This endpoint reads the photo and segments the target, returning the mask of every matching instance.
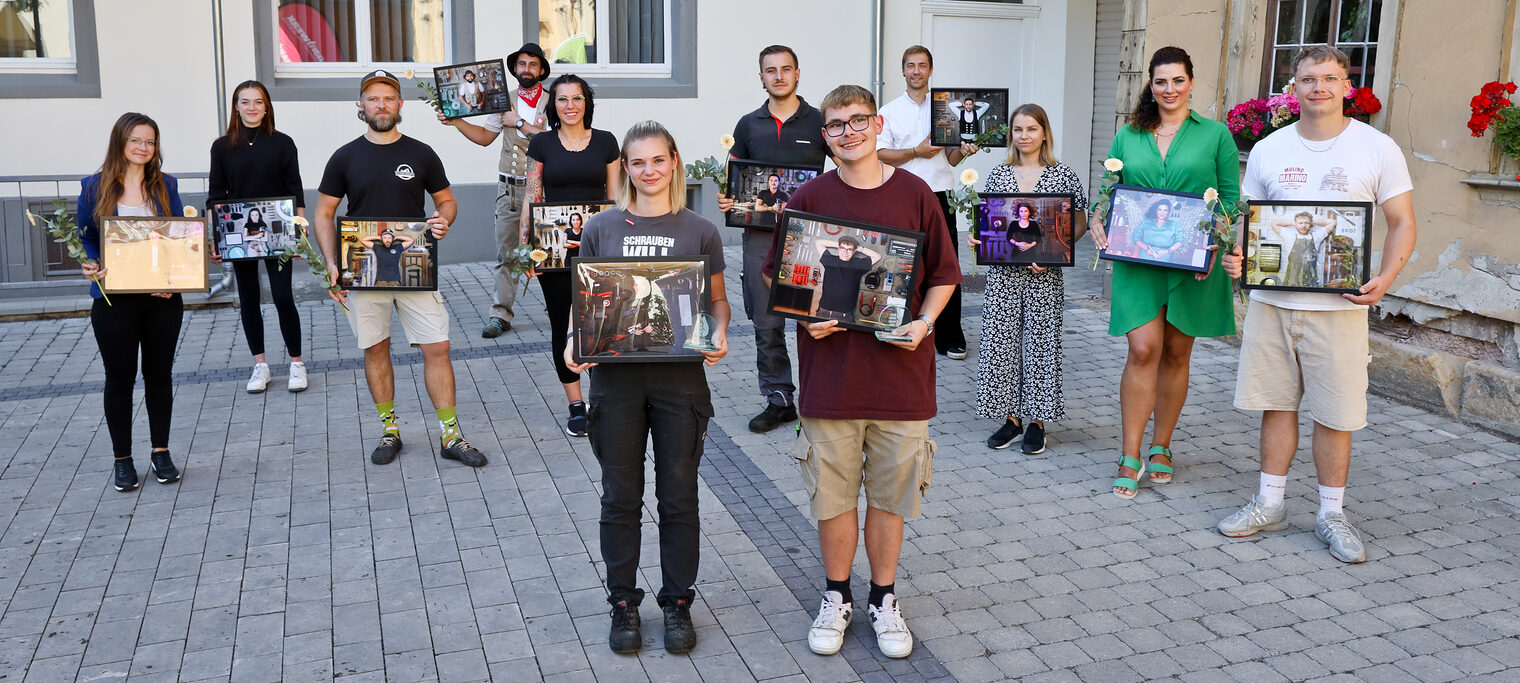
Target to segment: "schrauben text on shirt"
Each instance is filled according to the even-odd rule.
[[[675,239],[671,237],[652,235],[628,235],[623,237],[623,256],[667,256],[671,248],[675,246]]]

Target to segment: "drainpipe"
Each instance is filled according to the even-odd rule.
[[[224,130],[228,119],[225,68],[225,55],[223,35],[223,0],[214,0],[211,4],[212,9],[213,61],[214,66],[217,110],[217,130]],[[228,288],[232,281],[229,264],[223,262],[220,267],[222,277],[206,294],[207,299],[213,298]]]
[[[873,32],[871,44],[871,89],[877,102],[881,103],[881,89],[884,84],[881,71],[882,53],[884,42],[884,27],[883,8],[884,0],[874,0],[872,6],[872,20]]]

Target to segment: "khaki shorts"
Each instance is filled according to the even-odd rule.
[[[449,315],[440,293],[435,291],[412,291],[390,292],[367,290],[348,293],[348,320],[361,349],[367,349],[391,337],[392,311],[397,313],[409,344],[413,346],[448,341]]]
[[[1370,360],[1368,321],[1366,310],[1306,311],[1286,309],[1252,300],[1244,323],[1234,406],[1244,410],[1298,412],[1301,406],[1317,423],[1338,431],[1355,431],[1367,426],[1368,367]]]
[[[928,421],[835,420],[803,418],[801,433],[792,452],[798,461],[810,500],[811,513],[816,520],[826,520],[857,510],[860,490],[864,483],[868,506],[905,517],[919,517],[922,496],[932,483],[933,459],[938,444],[928,438]]]

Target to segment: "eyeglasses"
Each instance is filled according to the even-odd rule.
[[[579,95],[578,95],[568,97],[562,96],[555,98],[556,104],[565,105],[572,103],[579,104],[583,104],[586,100],[585,96]]]
[[[862,131],[866,130],[872,117],[867,115],[854,115],[846,121],[835,121],[827,123],[824,127],[826,134],[831,137],[838,137],[844,134],[847,122],[850,129],[856,131]]]
[[[135,137],[128,137],[125,141],[129,144],[136,145],[140,145],[152,148],[156,148],[157,144],[157,141],[152,139],[146,139]]]
[[[1349,79],[1332,76],[1327,76],[1322,78],[1316,77],[1307,77],[1294,79],[1296,83],[1305,85],[1311,88],[1317,87],[1321,83],[1327,87],[1333,87],[1342,82],[1350,80]]]

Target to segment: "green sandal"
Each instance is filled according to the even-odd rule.
[[[1139,480],[1144,477],[1147,469],[1147,464],[1131,456],[1122,456],[1120,467],[1129,467],[1136,470],[1135,478],[1116,477],[1111,487],[1128,489],[1130,493],[1126,495],[1117,491],[1112,491],[1115,496],[1125,500],[1131,500],[1138,494]]]
[[[1152,484],[1166,484],[1172,481],[1174,469],[1171,465],[1151,462],[1156,455],[1162,455],[1171,460],[1172,455],[1168,447],[1153,444],[1147,456],[1149,477]],[[1157,474],[1165,475],[1158,479]]]

